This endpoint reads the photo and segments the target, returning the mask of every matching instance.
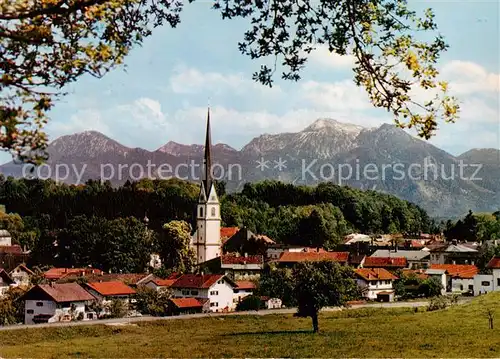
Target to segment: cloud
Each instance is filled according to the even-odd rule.
[[[446,80],[450,82],[450,90],[457,94],[471,94],[481,92],[485,93],[494,92],[498,93],[500,90],[500,74],[489,72],[483,67],[478,64],[472,62],[460,61],[456,60],[448,63],[441,68],[441,76]]]
[[[325,110],[364,110],[372,107],[372,106],[364,89],[355,85],[351,80],[345,80],[332,83],[309,81],[304,83],[301,88],[303,97],[304,99],[317,108]]]
[[[175,69],[173,74],[170,79],[170,87],[173,92],[177,94],[193,94],[202,93],[221,94],[229,92],[245,93],[247,91],[254,91],[258,94],[267,96],[272,95],[278,95],[282,93],[281,87],[274,85],[270,88],[254,81],[248,77],[248,74],[239,73],[235,74],[223,74],[215,72],[202,72],[197,69],[180,66]]]
[[[327,68],[344,69],[348,68],[351,69],[354,65],[355,60],[354,56],[350,55],[340,55],[329,51],[327,46],[320,45],[308,55],[309,61],[313,63]]]

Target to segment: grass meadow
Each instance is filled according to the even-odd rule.
[[[448,357],[500,357],[500,293],[493,293],[475,299],[470,303],[428,313],[423,307],[417,311],[413,308],[383,309],[379,308],[368,308],[322,313],[319,320],[320,333],[312,334],[310,319],[296,318],[291,315],[238,316],[142,322],[127,326],[112,326],[100,325],[0,331],[0,357],[11,358],[111,357],[115,358],[178,357],[377,357]],[[487,308],[494,308],[495,327],[492,331],[488,325]]]

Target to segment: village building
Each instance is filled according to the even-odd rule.
[[[248,254],[241,255],[238,253],[234,253],[230,254],[223,254],[222,256],[215,258],[200,265],[202,271],[214,274],[223,274],[234,280],[255,280],[259,278],[264,265],[264,257],[261,255],[246,255]]]
[[[372,257],[366,257],[362,265],[362,268],[383,268],[394,271],[395,270],[407,268],[408,263],[406,257],[376,257],[370,256]]]
[[[237,281],[235,282],[236,286],[233,291],[234,295],[233,296],[233,303],[237,304],[238,303],[244,298],[247,296],[252,295],[256,288],[256,286],[254,282],[250,281]]]
[[[113,300],[120,300],[127,304],[131,303],[131,298],[136,292],[135,290],[127,285],[120,281],[111,281],[107,282],[89,282],[84,285],[90,293],[100,302],[104,304],[109,304]]]
[[[0,246],[12,246],[12,244],[11,235],[9,231],[4,229],[0,229]]]
[[[283,307],[282,300],[278,298],[272,298],[265,296],[261,296],[260,298],[262,302],[265,309],[279,309]]]
[[[357,277],[357,283],[364,297],[370,300],[374,300],[388,302],[392,302],[394,299],[395,291],[393,288],[393,282],[399,278],[383,268],[359,268],[354,271]]]
[[[476,262],[479,255],[478,250],[469,246],[463,244],[459,244],[455,239],[451,243],[437,244],[432,246],[428,246],[430,250],[430,260],[431,264],[459,264],[472,265]]]
[[[168,315],[194,314],[203,312],[204,304],[195,298],[170,298],[169,301],[168,311]]]
[[[433,270],[444,270],[446,275],[446,283],[445,287],[447,292],[456,293],[473,293],[474,289],[474,276],[479,272],[478,268],[474,265],[435,264],[431,264],[430,269]],[[429,270],[425,273],[429,274]]]
[[[90,268],[51,268],[44,273],[45,279],[52,281],[58,281],[66,277],[73,276],[73,277],[93,275],[94,274],[101,274],[103,273],[100,269]]]
[[[62,284],[52,283],[50,284],[36,285],[27,292],[19,299],[25,302],[25,324],[49,323],[63,321],[69,321],[78,319],[85,320],[90,320],[97,319],[96,314],[89,310],[89,305],[95,302],[96,298],[83,288],[76,283],[68,283]]]
[[[34,274],[34,272],[32,271],[27,267],[23,264],[21,264],[16,267],[9,273],[12,279],[13,279],[17,286],[26,287],[28,287],[31,283],[31,278]]]
[[[500,256],[494,256],[488,263],[486,266],[486,269],[490,270],[492,274],[478,274],[474,276],[474,296],[485,294],[494,291],[500,291]]]
[[[11,270],[20,264],[25,263],[29,259],[30,251],[22,248],[20,245],[2,245],[0,248],[0,267],[7,271]]]
[[[13,286],[15,286],[15,282],[14,281],[10,276],[4,269],[0,269],[0,298],[2,298],[9,289]]]
[[[430,253],[425,251],[417,250],[398,250],[378,249],[370,256],[372,257],[395,258],[403,257],[406,258],[407,266],[408,269],[425,269],[429,267],[430,263]]]
[[[207,303],[206,309],[211,312],[225,312],[234,310],[235,304],[233,301],[234,291],[237,287],[236,283],[223,274],[184,274],[177,279],[171,286],[174,297],[178,298],[189,297],[198,299],[201,303]]]
[[[168,279],[152,278],[143,284],[144,286],[157,291],[162,291],[169,290],[171,286],[176,280],[177,279]]]
[[[286,266],[290,267],[300,262],[314,262],[326,260],[333,261],[338,263],[342,265],[347,265],[349,257],[349,252],[329,252],[322,250],[317,251],[297,252],[283,252],[279,258],[274,262],[281,266]]]
[[[203,173],[196,211],[196,230],[191,239],[190,244],[195,253],[197,263],[199,264],[217,257],[221,255],[221,220],[220,205],[212,175],[211,137],[210,122],[210,111],[207,112],[207,122]]]
[[[229,227],[239,229],[233,235],[223,241],[222,250],[223,248],[223,253],[238,253],[243,256],[246,253],[250,255],[265,255],[270,246],[275,245],[275,242],[267,236],[260,234],[256,234],[246,228]]]

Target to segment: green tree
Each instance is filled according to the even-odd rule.
[[[296,298],[294,295],[294,290],[295,284],[292,270],[288,268],[277,268],[271,264],[265,268],[262,274],[261,274],[257,293],[261,296],[266,296],[272,298],[278,298],[282,300],[283,305],[289,307],[297,305]]]
[[[194,251],[190,246],[191,234],[191,227],[187,222],[174,220],[164,225],[163,230],[163,235],[158,244],[159,253],[162,260],[162,265],[166,268],[170,268],[175,271],[180,272],[190,271],[196,262]]]
[[[358,287],[355,280],[353,271],[350,267],[342,266],[337,263],[330,261],[323,261],[319,262],[310,262],[300,263],[295,266],[293,271],[294,281],[294,293],[296,297],[298,308],[297,316],[306,317],[311,317],[313,328],[314,333],[319,332],[318,314],[321,308],[328,306],[341,306],[350,300],[357,299],[360,294]]]
[[[437,61],[447,46],[442,36],[438,34],[433,12],[429,9],[421,16],[409,9],[406,1],[382,0],[368,2],[349,0],[322,2],[292,0],[284,2],[217,0],[214,5],[224,20],[239,17],[249,19],[250,25],[238,47],[241,52],[252,59],[271,57],[272,67],[264,64],[253,76],[256,81],[271,86],[277,63],[281,61],[282,79],[297,81],[311,51],[319,45],[325,45],[331,53],[354,56],[354,83],[365,88],[374,106],[384,108],[393,113],[397,124],[403,127],[415,127],[422,137],[429,138],[437,128],[438,118],[453,122],[457,117],[459,108],[456,100],[448,95],[447,83],[438,81]],[[175,27],[180,21],[181,1],[113,0],[74,0],[69,5],[64,1],[46,0],[32,2],[25,0],[3,2],[0,8],[0,54],[3,60],[0,88],[2,131],[0,146],[14,151],[24,158],[45,158],[36,149],[43,149],[48,141],[43,129],[48,120],[46,113],[53,107],[55,98],[65,93],[61,90],[87,73],[99,78],[122,63],[124,58],[134,46],[140,45],[155,27],[166,24]],[[414,95],[416,90],[422,90],[428,97],[423,100]],[[414,36],[424,32],[427,36]]]
[[[168,308],[169,300],[171,297],[171,292],[167,290],[156,290],[143,286],[137,288],[135,297],[136,301],[135,306],[136,310],[142,314],[146,315],[159,316],[165,316],[168,312]]]
[[[109,317],[112,318],[122,318],[126,316],[128,312],[129,308],[127,303],[120,299],[112,299],[108,306]]]
[[[427,297],[431,297],[440,296],[443,288],[441,281],[438,277],[431,277],[427,279],[426,279],[420,284],[419,291],[423,296]]]
[[[8,290],[0,300],[0,325],[9,325],[21,323],[24,321],[24,302],[18,299],[23,295],[24,295],[25,291],[19,287],[15,287]]]
[[[259,296],[254,295],[250,295],[245,297],[237,304],[236,309],[238,311],[256,311],[260,309],[263,309],[263,304]]]

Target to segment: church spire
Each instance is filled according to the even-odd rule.
[[[211,146],[211,142],[210,119],[210,107],[208,107],[207,116],[206,139],[205,144],[204,167],[204,172],[203,183],[205,190],[207,198],[208,197],[212,184],[212,174],[211,169],[212,169]]]

